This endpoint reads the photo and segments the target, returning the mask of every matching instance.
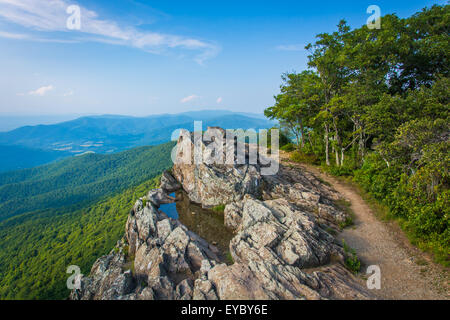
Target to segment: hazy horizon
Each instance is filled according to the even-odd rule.
[[[155,116],[174,115],[196,112],[227,112],[258,117],[264,116],[264,113],[237,112],[225,109],[201,109],[175,113],[157,113],[140,116],[121,114],[102,114],[98,113],[74,114],[24,114],[4,113],[0,113],[0,132],[7,132],[24,126],[47,125],[57,124],[63,122],[75,120],[79,118],[86,117],[125,117],[142,118]]]

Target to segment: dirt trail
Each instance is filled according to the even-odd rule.
[[[360,281],[365,284],[364,275],[369,265],[378,265],[381,270],[381,290],[373,290],[380,299],[450,299],[449,278],[447,269],[433,263],[428,255],[411,245],[405,235],[396,224],[382,221],[375,217],[370,207],[352,187],[336,178],[322,172],[315,167],[304,164],[294,164],[299,167],[310,172],[331,184],[333,188],[351,203],[351,208],[354,213],[354,225],[345,229],[338,237],[343,240],[355,250],[362,263]]]

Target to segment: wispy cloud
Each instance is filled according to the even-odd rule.
[[[28,35],[23,34],[15,33],[0,31],[0,37],[10,39],[27,39],[28,37]]]
[[[180,100],[181,103],[186,103],[194,100],[200,98],[199,96],[193,94],[193,95],[188,96]]]
[[[62,95],[65,97],[74,95],[74,91],[72,90],[70,90]]]
[[[280,45],[276,47],[276,50],[283,51],[304,51],[305,49],[305,45],[303,44],[291,44],[289,45]]]
[[[216,103],[218,104],[222,103],[223,99],[224,98],[220,97],[218,99],[217,97]]]
[[[53,90],[55,88],[51,85],[47,86],[44,86],[37,89],[28,93],[29,95],[42,96],[46,95],[49,91]]]
[[[101,19],[97,13],[81,6],[81,29],[74,31],[67,29],[66,24],[69,16],[65,11],[71,4],[66,0],[0,0],[0,18],[39,33],[50,32],[73,32],[74,41],[91,41],[123,45],[140,49],[148,52],[162,54],[174,50],[187,50],[195,52],[194,60],[201,64],[208,59],[212,58],[219,53],[220,47],[215,43],[189,37],[148,31],[142,31],[130,25],[119,25],[116,21]],[[38,38],[33,36],[16,34],[2,31],[0,37],[44,41],[42,37]],[[65,39],[56,39],[52,37],[52,41],[68,41]]]

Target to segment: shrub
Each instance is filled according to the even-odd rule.
[[[222,205],[218,205],[212,208],[212,210],[216,212],[223,213],[225,209],[225,204],[220,204]]]
[[[320,164],[320,160],[319,159],[316,155],[312,154],[306,154],[302,152],[296,151],[291,154],[290,159],[295,162],[302,163],[313,164],[315,165]]]
[[[226,254],[226,261],[228,265],[230,265],[234,264],[234,261],[230,251],[229,250]]]
[[[348,246],[344,240],[343,241],[343,246],[346,257],[345,258],[345,264],[348,270],[349,270],[355,274],[357,274],[359,271],[361,267],[361,263],[359,259],[356,254],[356,251]]]
[[[287,152],[291,152],[295,150],[296,148],[296,147],[293,143],[289,143],[285,145],[281,147],[280,146],[280,150]]]
[[[346,166],[339,167],[337,166],[331,165],[333,166],[322,166],[322,169],[326,172],[330,173],[331,175],[338,176],[352,176],[353,174],[353,170],[350,168]]]

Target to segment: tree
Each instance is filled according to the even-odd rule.
[[[298,149],[303,148],[305,144],[306,130],[319,107],[323,103],[321,95],[319,78],[318,75],[310,71],[305,71],[299,74],[293,73],[287,73],[282,75],[283,85],[280,87],[281,93],[274,98],[276,102],[274,106],[270,107],[265,110],[265,115],[271,119],[276,119],[280,121],[281,126],[286,128],[296,137]]]
[[[329,155],[330,127],[333,126],[335,130],[335,139],[338,145],[341,145],[340,137],[337,129],[336,120],[330,111],[330,103],[334,96],[338,94],[343,85],[347,80],[348,70],[345,66],[346,57],[344,53],[345,40],[350,29],[343,19],[338,26],[338,31],[331,34],[323,33],[317,36],[318,40],[313,44],[309,44],[306,49],[311,51],[309,58],[309,66],[317,70],[322,83],[322,90],[324,98],[324,102],[319,116],[323,123],[324,128],[325,156],[327,165],[330,166]]]

